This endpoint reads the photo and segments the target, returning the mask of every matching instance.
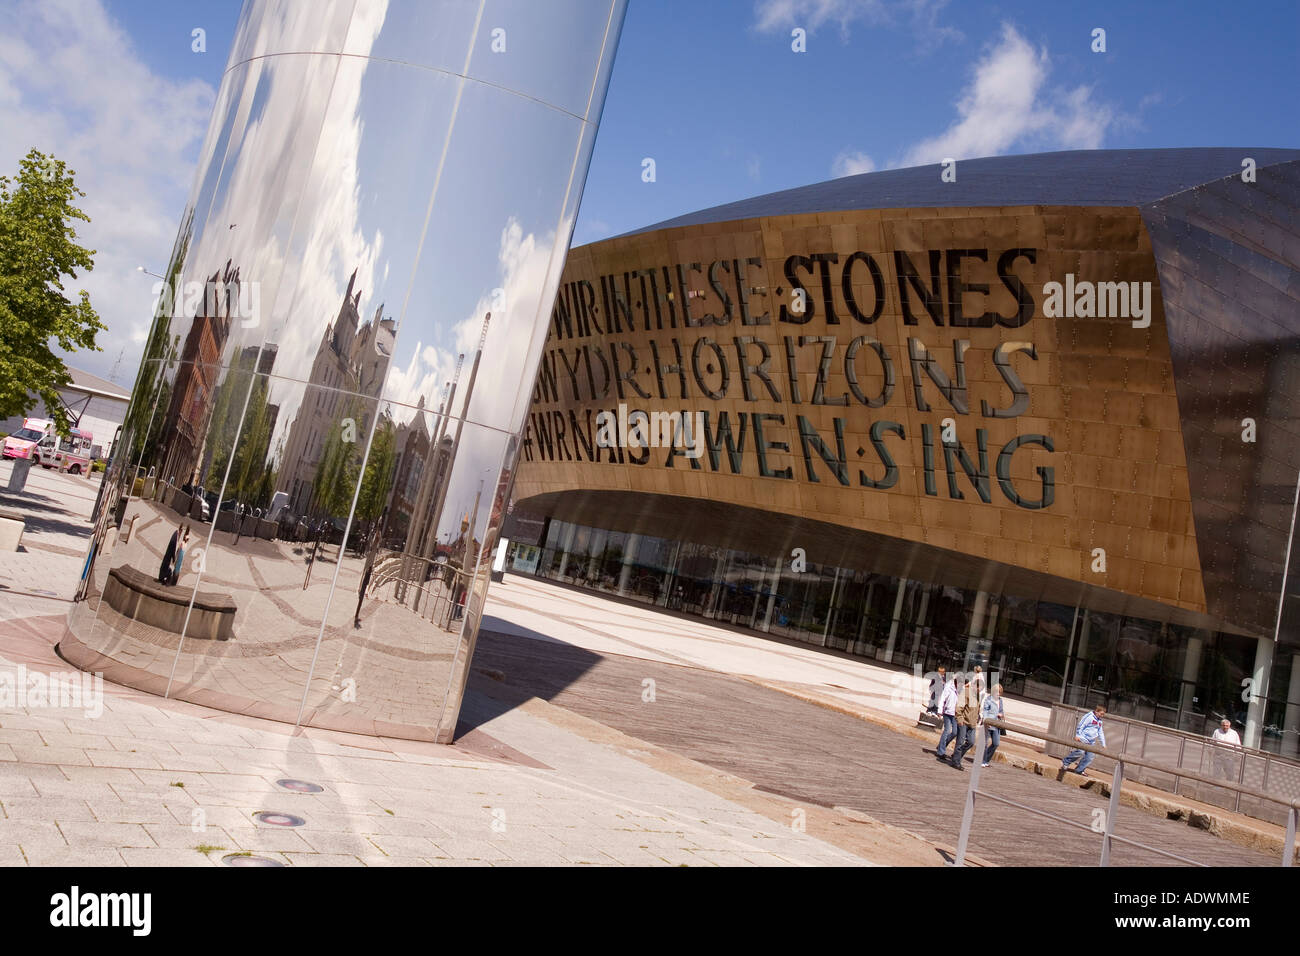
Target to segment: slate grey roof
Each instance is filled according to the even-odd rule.
[[[1204,148],[1076,150],[964,160],[958,161],[956,182],[941,182],[939,164],[855,175],[721,205],[654,224],[623,235],[634,235],[661,229],[760,217],[860,209],[972,206],[1041,205],[1142,205],[1230,175],[1241,175],[1243,157],[1252,157],[1259,168],[1278,163],[1300,160],[1300,149],[1248,147],[1208,147]]]
[[[87,390],[110,397],[130,400],[130,392],[110,381],[78,368],[68,366],[68,370],[74,389]]]

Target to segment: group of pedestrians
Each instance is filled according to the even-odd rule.
[[[936,750],[936,759],[959,770],[963,770],[962,759],[975,743],[977,728],[984,723],[987,736],[981,767],[989,767],[1000,743],[1001,730],[987,725],[989,719],[1002,721],[1004,715],[1003,686],[995,683],[989,693],[984,693],[984,677],[978,665],[971,674],[958,674],[948,678],[945,667],[940,666],[931,682],[931,695],[927,713],[941,716],[942,730]],[[1226,716],[1212,735],[1216,776],[1231,778],[1242,745],[1240,737]],[[1079,718],[1074,735],[1074,742],[1091,747],[1107,748],[1103,721],[1108,709],[1099,703]],[[1077,746],[1069,750],[1062,759],[1059,780],[1066,771],[1085,777],[1096,753]],[[954,742],[952,754],[947,749],[950,741]]]
[[[934,685],[937,689],[937,699],[933,698],[928,712],[939,714],[943,723],[940,739],[936,751],[936,759],[959,770],[964,770],[962,761],[965,755],[975,744],[977,731],[980,725],[988,720],[1002,720],[1005,712],[1001,684],[995,684],[985,694],[984,677],[979,666],[971,674],[947,676],[945,667],[939,667]],[[1000,743],[1001,729],[985,725],[987,737],[981,767],[989,767]],[[947,748],[950,741],[954,742],[953,752],[949,755]]]

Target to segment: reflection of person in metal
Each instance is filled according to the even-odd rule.
[[[183,566],[185,550],[190,537],[190,530],[187,524],[183,529],[176,551],[174,568],[173,566],[167,583],[173,586],[177,584],[179,577],[183,570]]]
[[[464,603],[467,589],[464,584],[458,581],[455,587],[453,599],[453,607],[452,620],[460,620],[464,612]]]
[[[182,526],[178,526],[172,533],[160,567],[157,579],[160,584],[169,584],[177,548],[181,534]]]
[[[361,581],[358,596],[358,601],[354,618],[354,628],[360,628],[361,624],[360,613],[372,574],[374,559],[374,554],[368,554]]]

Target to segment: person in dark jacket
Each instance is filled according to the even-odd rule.
[[[175,562],[173,567],[170,572],[168,583],[172,585],[176,585],[180,575],[184,569],[184,555],[190,539],[190,529],[187,524],[181,533],[175,555]]]
[[[160,567],[157,579],[160,584],[171,584],[172,569],[177,548],[180,537],[180,527],[178,526],[172,533]]]
[[[958,734],[955,749],[950,762],[955,769],[964,770],[962,763],[965,753],[974,745],[976,729],[979,721],[979,698],[971,677],[966,677],[964,684],[964,688],[958,700],[956,708],[956,716],[958,727]]]

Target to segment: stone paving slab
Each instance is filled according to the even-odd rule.
[[[862,864],[868,860],[808,834],[788,834],[774,852],[764,849],[784,827],[761,814],[522,709],[480,723],[474,738],[494,752],[520,754],[521,763],[469,752],[458,746],[436,748],[339,734],[289,734],[290,727],[167,702],[106,685],[103,715],[93,720],[77,710],[20,709],[0,712],[0,731],[13,734],[12,760],[0,760],[0,807],[11,800],[15,816],[0,823],[1,860],[14,865],[215,866],[226,853],[251,851],[291,865],[497,864],[706,865],[701,849],[765,865]],[[0,629],[16,627],[23,637],[18,643],[0,638],[0,666],[66,668],[52,655],[41,656],[33,634],[58,635],[62,610],[51,600],[41,618],[18,617],[9,598],[0,594]],[[308,825],[291,829],[257,825],[252,815],[262,809],[301,815]],[[282,790],[274,781],[291,775],[326,787],[319,797]],[[8,655],[19,646],[31,652],[19,661]],[[201,830],[194,827],[194,812],[202,811]]]
[[[603,642],[602,650],[511,634],[482,636],[456,746],[446,747],[312,730],[293,735],[286,726],[106,686],[102,715],[35,707],[1,712],[0,765],[0,809],[12,798],[15,815],[1,820],[0,860],[77,865],[218,865],[226,853],[252,851],[290,865],[655,865],[858,865],[869,862],[941,865],[955,838],[964,779],[921,753],[920,741],[781,692],[711,670],[743,657],[758,679],[774,673],[842,681],[856,702],[882,695],[884,684],[853,661],[775,642],[767,649],[701,622],[683,622],[657,646],[652,614],[622,635],[614,602],[573,598],[559,611],[548,597],[553,629]],[[974,862],[1095,864],[1093,843],[990,812],[978,824]],[[61,629],[67,603],[0,592],[0,665],[67,670],[50,649]],[[1276,863],[1219,839],[1124,809],[1120,832],[1212,854],[1216,862]],[[1010,793],[1087,821],[1099,796],[1026,773],[995,777]],[[300,815],[307,826],[289,829],[258,825],[252,817],[260,809]],[[327,788],[321,795],[291,793],[275,785],[282,776],[309,780]],[[641,698],[646,677],[655,680],[655,701]],[[1147,862],[1117,852],[1117,862]]]
[[[651,660],[594,655],[583,649],[486,632],[481,633],[469,687],[481,695],[495,695],[504,709],[534,697],[716,769],[750,781],[805,808],[844,806],[943,846],[955,844],[968,780],[963,774],[937,763],[918,741],[881,726],[817,706],[747,680]],[[977,813],[971,851],[992,863],[1007,865],[1096,865],[1099,841],[1049,821],[987,803]],[[1122,805],[1116,832],[1188,857],[1219,865],[1277,865],[1276,858]],[[1093,809],[1106,806],[1096,795],[1031,774],[995,771],[986,785],[1007,797],[1090,826]],[[1169,865],[1165,858],[1126,846],[1112,856],[1121,865]],[[640,692],[646,678],[655,681],[655,701],[645,702]],[[503,680],[484,677],[488,669],[505,676]]]

